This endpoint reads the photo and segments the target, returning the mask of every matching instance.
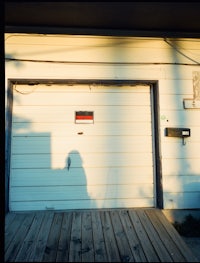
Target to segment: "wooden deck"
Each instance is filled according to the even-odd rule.
[[[193,254],[184,241],[175,229],[167,220],[161,210],[155,209],[107,209],[105,210],[90,210],[56,211],[22,212],[8,213],[5,220],[5,262],[25,261],[26,262],[125,262],[199,262]]]

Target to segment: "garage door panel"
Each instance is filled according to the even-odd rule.
[[[113,167],[113,166],[117,167],[124,166],[140,166],[144,165],[152,166],[152,153],[123,153],[123,159],[122,157],[122,153],[85,153],[84,156],[78,154],[70,155],[71,162],[70,167],[105,167],[109,166]],[[68,155],[64,156],[61,154],[22,154],[20,155],[13,155],[12,159],[11,168],[51,168],[53,169],[58,168],[62,169],[67,166],[67,161]]]
[[[29,123],[19,122],[14,122],[13,124],[12,135],[20,137],[26,136],[35,137],[39,137],[41,136],[45,138],[45,133],[49,133],[46,136],[55,137],[60,137],[73,136],[78,134],[78,132],[83,131],[84,135],[111,136],[117,136],[115,135],[125,136],[129,135],[134,136],[138,135],[143,136],[151,136],[151,122],[123,122],[123,127],[121,122],[107,122],[106,125],[103,123],[98,123],[97,124],[95,120],[95,125],[76,124],[67,122],[61,123],[44,123],[38,122],[40,123],[34,122]]]
[[[97,83],[84,84],[72,83],[72,82],[69,84],[55,84],[49,85],[51,84],[45,85],[46,84],[33,85],[29,85],[25,84],[15,85],[14,89],[14,93],[19,96],[24,95],[30,95],[34,93],[46,93],[47,95],[51,93],[55,94],[60,93],[68,95],[68,94],[72,93],[76,94],[82,93],[82,94],[90,92],[97,93],[118,93],[123,91],[123,93],[135,93],[133,94],[142,93],[148,93],[149,89],[149,85],[144,85],[146,84],[140,85],[129,84],[125,85],[124,84],[118,85],[112,84],[110,83],[106,85],[107,84],[95,84]]]
[[[41,106],[59,106],[64,105],[62,106],[68,105],[72,106],[77,105],[83,105],[97,106],[95,105],[104,106],[115,106],[113,105],[122,106],[126,105],[135,106],[144,106],[142,105],[150,106],[150,100],[148,94],[142,93],[133,93],[123,94],[122,92],[114,93],[94,93],[91,91],[87,93],[77,93],[76,97],[74,94],[67,94],[64,97],[62,93],[53,92],[55,93],[45,93],[45,100],[41,93],[36,93],[34,92],[25,96],[22,96],[15,93],[14,96],[14,105],[19,106],[36,106],[34,105]]]
[[[39,85],[15,85],[14,89],[12,123],[11,150],[10,177],[10,210],[32,210],[59,209],[129,207],[154,207],[154,179],[152,133],[151,95],[149,86],[111,85],[75,84],[71,85]],[[89,124],[75,123],[75,111],[92,111],[94,115],[94,122]]]
[[[38,186],[71,185],[81,185],[88,184],[86,185],[111,184],[131,184],[152,183],[152,179],[153,175],[152,167],[148,166],[132,166],[130,167],[88,167],[84,168],[84,172],[81,168],[72,168],[68,170],[67,168],[61,169],[46,169],[48,168],[40,169],[37,168],[33,169],[13,169],[11,173],[12,183],[12,187],[19,186]]]
[[[78,200],[89,199],[114,199],[135,198],[139,198],[152,197],[153,190],[153,184],[137,184],[133,186],[127,185],[121,185],[103,185],[93,186],[95,185],[85,187],[85,185],[81,186],[77,185],[77,186],[73,188],[70,186],[60,186],[34,187],[12,187],[10,193],[12,197],[17,201],[23,201],[25,197],[27,201],[52,200],[75,200],[80,199]],[[48,194],[51,193],[51,195]]]
[[[55,137],[16,137],[13,143],[13,154],[17,154],[30,153],[28,154],[37,153],[45,153],[43,154],[59,153],[66,154],[72,150],[75,149],[81,153],[90,152],[151,152],[152,150],[151,145],[148,143],[151,138],[148,136],[105,136],[99,140],[99,138],[95,136],[89,136],[84,135],[80,136],[71,136],[59,138]]]
[[[149,111],[149,106],[132,106],[130,107],[126,106],[122,107],[114,106],[110,106],[105,108],[96,106],[59,106],[55,107],[43,106],[38,107],[34,106],[15,106],[15,113],[13,116],[13,122],[24,122],[28,123],[37,122],[50,122],[54,123],[61,122],[75,123],[75,111],[94,111],[94,122],[125,122],[132,122],[136,121],[141,122],[151,122],[151,115]],[[31,130],[31,123],[30,128]]]
[[[54,201],[56,200],[46,201],[28,201],[30,202],[22,201],[12,202],[10,205],[10,210],[12,211],[17,210],[15,211],[28,210],[51,210],[55,209],[59,210],[68,209],[80,209],[84,208],[93,209],[100,208],[98,209],[105,208],[126,208],[135,207],[133,208],[142,207],[152,207],[154,206],[154,202],[151,196],[150,198],[147,197],[145,198],[138,198],[118,199],[114,199],[100,200],[98,199],[94,201],[90,199],[84,200],[71,200],[62,200]]]

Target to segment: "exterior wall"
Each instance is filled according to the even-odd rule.
[[[200,140],[199,136],[200,132],[200,110],[198,107],[194,109],[185,109],[183,105],[183,99],[193,99],[193,71],[200,71],[199,61],[200,61],[200,39],[175,39],[147,38],[104,37],[52,35],[5,34],[5,58],[16,59],[20,60],[6,61],[5,75],[6,83],[6,93],[9,79],[33,79],[37,80],[42,79],[87,79],[118,80],[139,80],[143,81],[154,80],[158,80],[159,98],[159,106],[158,110],[160,127],[159,126],[161,157],[164,209],[179,209],[200,208]],[[185,127],[191,129],[191,137],[186,139],[186,144],[182,145],[182,138],[165,137],[165,127]],[[8,109],[6,99],[6,111]]]

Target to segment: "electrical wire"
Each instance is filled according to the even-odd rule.
[[[193,66],[200,66],[200,63],[196,61],[192,60],[196,63],[190,63],[172,62],[105,62],[97,61],[99,62],[85,61],[66,61],[48,60],[29,59],[25,59],[7,58],[5,56],[5,60],[9,62],[10,61],[25,62],[42,63],[46,63],[65,64],[81,64],[86,65],[84,64],[95,65],[111,65],[115,64],[120,65],[158,65],[176,65]]]
[[[18,88],[15,86],[17,86],[17,82],[15,82],[14,86],[14,90],[19,93],[25,95],[31,94],[32,93],[36,90],[37,86],[38,85],[34,85],[34,87],[31,91],[27,92],[22,92],[16,89]]]

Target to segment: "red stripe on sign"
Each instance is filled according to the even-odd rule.
[[[76,120],[93,120],[93,116],[85,115],[81,115],[83,116],[78,115],[78,117],[76,114]]]

